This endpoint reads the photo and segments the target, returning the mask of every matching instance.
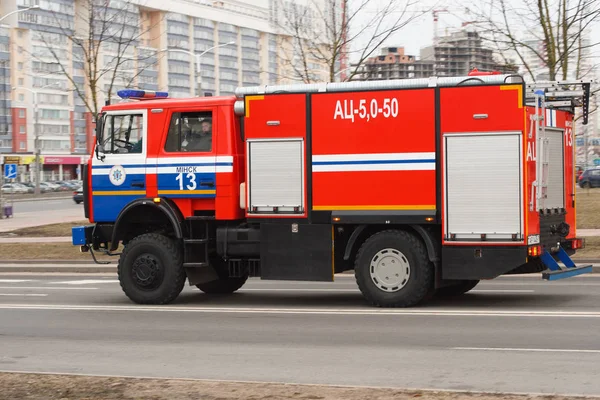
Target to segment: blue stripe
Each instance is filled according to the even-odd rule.
[[[433,159],[420,159],[418,160],[383,160],[347,161],[315,161],[311,164],[316,165],[362,165],[371,164],[375,165],[386,164],[405,164],[428,163],[433,163],[437,160]]]

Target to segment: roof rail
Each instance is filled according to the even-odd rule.
[[[536,106],[536,99],[541,103],[542,99],[545,107],[548,108],[573,112],[576,107],[581,107],[583,116],[583,124],[587,125],[589,118],[589,103],[591,92],[591,85],[598,82],[591,80],[574,80],[570,81],[544,81],[534,82],[526,85],[526,101],[527,105]]]

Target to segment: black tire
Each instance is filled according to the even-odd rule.
[[[460,283],[445,287],[439,288],[436,293],[436,296],[441,297],[455,297],[460,296],[468,292],[474,288],[481,281],[477,280],[464,280],[460,282]]]
[[[167,304],[176,299],[183,289],[186,277],[182,262],[182,252],[176,241],[165,236],[153,233],[140,235],[128,242],[119,258],[118,269],[118,276],[122,289],[129,299],[138,304]]]
[[[410,307],[416,305],[426,299],[433,287],[434,269],[433,264],[429,261],[424,243],[416,236],[405,231],[395,230],[388,230],[374,234],[364,242],[358,252],[355,262],[355,276],[358,287],[369,304],[380,307]],[[400,258],[407,264],[410,272],[402,287],[395,291],[386,291],[378,287],[371,275],[371,263],[376,255],[386,249],[393,249],[401,254]],[[385,286],[385,282],[381,281],[380,285]],[[397,284],[396,288],[401,286]]]
[[[234,277],[224,278],[213,281],[200,284],[197,284],[196,287],[202,291],[207,294],[230,294],[236,291],[242,287],[246,282],[249,276],[245,276],[241,277]]]

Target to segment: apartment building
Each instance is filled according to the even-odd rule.
[[[352,80],[381,80],[398,79],[421,78],[426,78],[434,75],[434,67],[435,63],[432,61],[427,61],[417,60],[416,56],[405,54],[405,49],[402,47],[387,47],[382,49],[379,55],[368,58],[358,69]]]
[[[503,73],[513,73],[518,72],[518,66],[508,65],[498,61],[494,57],[494,50],[484,45],[480,34],[473,27],[464,27],[439,38],[434,45],[423,48],[420,53],[421,60],[434,62],[434,71],[436,76],[457,76],[466,75],[475,68],[484,71],[499,71]]]
[[[132,45],[125,51],[115,43],[105,42],[100,50],[103,71],[111,71],[118,60],[124,59],[113,82],[111,72],[98,81],[99,90],[96,103],[99,107],[108,100],[115,102],[117,90],[128,87],[168,91],[171,97],[186,97],[202,95],[231,95],[237,86],[277,83],[284,83],[288,65],[282,65],[281,49],[289,47],[290,38],[282,33],[275,21],[282,11],[292,6],[288,0],[169,0],[109,0],[112,17],[126,22],[124,26]],[[33,169],[29,165],[38,148],[44,160],[53,160],[56,164],[44,162],[43,179],[65,179],[78,176],[78,166],[90,151],[94,138],[94,123],[90,105],[89,77],[82,48],[73,45],[64,32],[86,38],[90,26],[78,16],[86,15],[86,7],[96,0],[0,0],[0,18],[6,16],[0,23],[0,154],[21,157],[25,181]],[[315,62],[313,66],[317,73],[327,71],[325,66]],[[75,85],[86,96],[85,101],[73,90]],[[67,69],[68,74],[60,73],[63,67]],[[36,142],[36,125],[40,134]],[[25,10],[35,5],[39,9]],[[111,98],[107,94],[112,87]]]
[[[407,55],[403,47],[388,47],[381,49],[380,54],[369,58],[359,67],[357,73],[352,80],[376,80],[422,78],[427,78],[433,76],[457,76],[466,75],[474,68],[484,71],[496,70],[504,73],[517,72],[518,68],[514,66],[503,65],[494,59],[494,51],[484,45],[478,32],[469,27],[465,27],[438,38],[436,44],[422,49],[418,58],[414,55]]]

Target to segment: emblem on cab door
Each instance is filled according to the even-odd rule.
[[[125,181],[126,175],[125,171],[123,167],[119,165],[114,165],[110,170],[109,174],[109,178],[111,183],[116,186],[120,186]]]

